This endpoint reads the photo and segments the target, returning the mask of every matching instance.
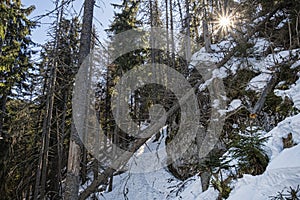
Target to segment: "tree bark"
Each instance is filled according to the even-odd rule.
[[[187,77],[188,69],[188,67],[189,61],[191,57],[191,48],[192,50],[191,43],[191,35],[190,30],[191,32],[190,22],[191,18],[190,9],[190,1],[188,0],[186,0],[185,5],[186,3],[186,40],[185,44],[186,43],[185,47],[186,65],[183,71]]]
[[[203,36],[205,45],[205,49],[207,53],[212,53],[211,44],[211,40],[208,28],[208,25],[206,19],[203,19]]]
[[[206,52],[208,53],[212,53],[211,44],[211,40],[208,27],[207,20],[207,12],[206,5],[208,3],[204,1],[206,0],[203,0],[204,11],[203,22],[202,20],[203,31],[203,35],[205,47]]]
[[[272,91],[273,91],[274,88],[277,80],[278,75],[275,73],[271,78],[267,84],[267,85],[262,92],[259,98],[251,112],[251,114],[258,114],[261,110],[262,109],[265,102],[268,94]]]
[[[78,199],[79,188],[80,184],[80,172],[81,150],[81,142],[75,127],[74,120],[72,120],[71,136],[70,141],[69,153],[68,162],[68,168],[66,183],[66,188],[64,196],[66,200],[74,200]],[[93,0],[85,0],[84,5],[84,9],[82,26],[80,40],[79,59],[78,68],[81,65],[86,57],[90,53],[91,41],[92,29],[93,13],[95,1]]]
[[[167,52],[167,61],[169,66],[170,58],[169,54],[170,52],[169,37],[169,20],[168,5],[168,0],[165,0],[166,14],[166,36]]]
[[[170,0],[170,27],[171,31],[170,29],[171,33],[171,63],[172,67],[175,67],[175,50],[174,35],[174,26],[173,11],[173,2],[174,1]]]

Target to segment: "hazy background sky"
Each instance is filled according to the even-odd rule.
[[[95,26],[102,41],[106,38],[106,33],[103,31],[110,25],[110,21],[112,21],[113,17],[113,8],[110,3],[116,3],[120,4],[123,0],[112,0],[106,1],[96,0],[96,5],[94,9],[94,18],[93,22]],[[26,7],[33,5],[37,8],[33,12],[29,17],[31,19],[36,19],[37,16],[45,14],[55,9],[55,4],[52,2],[55,0],[22,0],[23,5]],[[32,38],[34,42],[41,44],[45,43],[46,41],[50,39],[47,35],[52,22],[56,19],[52,18],[54,17],[48,16],[40,19],[40,26],[35,28],[32,33]],[[71,5],[68,12],[79,13],[83,5],[84,0],[75,0]],[[82,13],[84,11],[81,11],[81,15]]]

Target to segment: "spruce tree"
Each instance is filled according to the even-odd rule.
[[[2,182],[0,188],[1,198],[8,199],[13,198],[15,191],[14,184],[18,181],[25,180],[20,177],[20,174],[15,176],[8,182],[2,180],[7,180],[10,171],[11,163],[15,163],[10,159],[14,156],[10,150],[13,141],[17,136],[16,132],[12,132],[12,127],[8,124],[14,115],[13,113],[9,113],[8,104],[13,104],[18,105],[15,99],[18,97],[22,97],[27,88],[26,82],[28,79],[29,70],[32,66],[30,59],[32,52],[29,48],[34,44],[30,38],[30,34],[35,25],[33,22],[28,19],[28,15],[34,10],[33,6],[27,8],[23,8],[20,0],[7,0],[5,1],[1,1],[0,6],[0,149],[1,153],[0,160],[0,178]],[[25,174],[27,173],[16,168],[16,173],[20,172]]]
[[[33,6],[26,8],[22,8],[21,1],[19,0],[15,0],[11,1],[2,1],[0,5],[0,78],[0,110],[0,137],[5,137],[4,122],[6,110],[6,103],[8,99],[12,94],[13,87],[24,87],[22,82],[26,81],[28,70],[32,65],[30,59],[32,52],[29,47],[34,44],[33,43],[29,36],[31,31],[34,27],[34,23],[28,19],[28,15],[34,10]]]
[[[113,119],[110,103],[111,96],[112,90],[115,85],[117,79],[130,70],[135,67],[144,63],[145,62],[146,50],[144,49],[138,49],[119,56],[107,67],[107,82],[106,87],[108,87],[105,101],[107,103],[105,106],[108,113],[106,114],[110,120],[108,119],[109,123],[104,124],[104,129],[112,131],[110,132],[116,137],[112,140],[115,142],[126,146],[127,140],[128,139],[127,135],[120,130],[116,125]],[[127,41],[126,38],[123,38],[122,44],[114,40],[114,36],[123,32],[131,30],[139,31],[138,29],[141,25],[141,21],[137,19],[138,10],[140,3],[139,1],[129,0],[124,0],[121,5],[113,4],[114,7],[120,9],[120,13],[115,13],[114,20],[107,31],[108,35],[111,40],[109,46],[111,55],[118,55],[119,49],[122,49],[124,44],[131,45],[131,41]]]

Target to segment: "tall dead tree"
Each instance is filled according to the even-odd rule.
[[[49,80],[45,79],[45,89],[47,90],[46,99],[46,105],[43,122],[42,127],[42,145],[39,160],[38,168],[36,174],[36,179],[34,193],[34,199],[43,199],[45,195],[46,186],[47,179],[49,148],[51,130],[51,126],[53,114],[54,94],[56,82],[56,78],[58,61],[57,51],[59,44],[60,25],[59,24],[60,19],[62,18],[64,6],[64,0],[63,0],[60,7],[62,8],[58,9],[59,5],[59,1],[56,1],[56,9],[58,10],[56,15],[56,25],[54,43],[54,54],[50,62],[50,67]]]
[[[68,161],[66,185],[66,189],[64,195],[66,200],[73,200],[78,199],[78,195],[80,182],[80,172],[81,150],[82,145],[79,137],[73,120],[72,119],[72,124],[70,142]],[[79,59],[78,65],[80,66],[83,62],[83,60],[87,57],[90,52],[91,42],[92,28],[93,12],[94,8],[95,0],[85,0],[84,5],[84,10],[80,40]]]

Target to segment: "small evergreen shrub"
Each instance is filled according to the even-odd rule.
[[[269,161],[269,160],[263,149],[264,145],[268,138],[263,136],[253,130],[247,131],[247,130],[242,134],[237,134],[230,144],[230,148],[229,152],[232,156],[232,159],[237,161],[238,173],[239,177],[243,174],[247,174],[256,175],[262,174],[265,170]]]

